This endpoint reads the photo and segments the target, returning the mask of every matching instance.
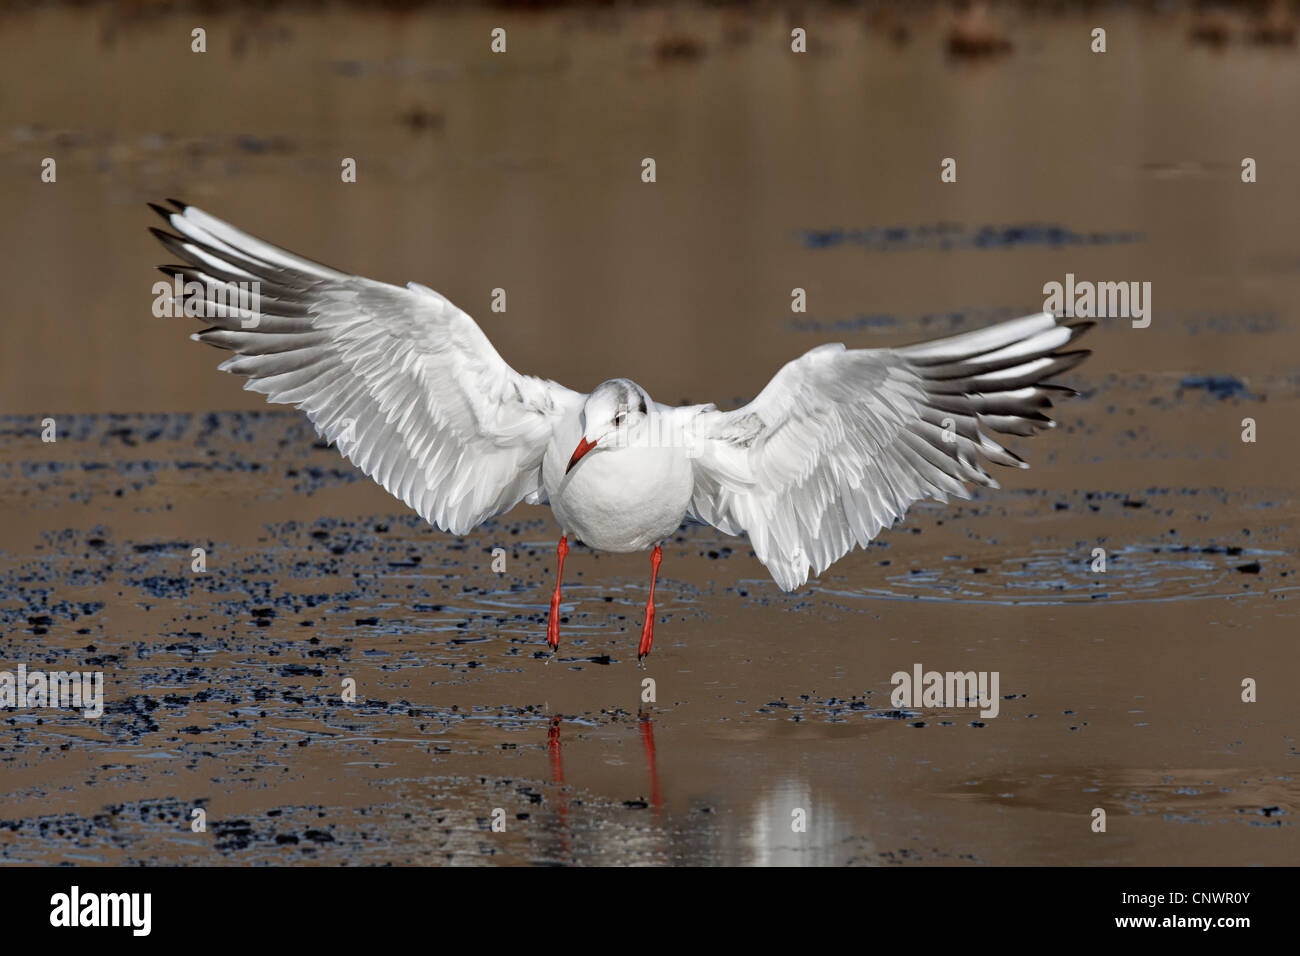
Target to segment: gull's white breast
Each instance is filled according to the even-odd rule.
[[[543,483],[552,508],[563,529],[594,549],[615,552],[647,550],[673,534],[684,520],[694,488],[693,470],[686,449],[677,443],[658,444],[633,438],[620,447],[611,441],[588,452],[566,475],[564,470],[583,434],[576,418],[557,428],[543,461]]]

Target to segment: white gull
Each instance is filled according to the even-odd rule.
[[[219,368],[248,377],[244,387],[300,409],[344,456],[437,528],[460,535],[520,503],[549,504],[562,530],[547,642],[556,648],[563,567],[570,535],[599,551],[626,552],[652,549],[652,575],[638,657],[651,651],[661,544],[689,517],[748,540],[778,586],[791,591],[901,518],[915,500],[970,496],[966,483],[996,487],[983,462],[1028,467],[984,431],[1024,436],[1054,424],[1045,414],[1052,392],[1072,393],[1046,380],[1079,364],[1088,351],[1060,351],[1094,323],[1059,321],[1047,312],[916,345],[886,349],[848,349],[839,344],[818,346],[784,366],[752,402],[728,412],[711,405],[664,406],[628,378],[611,379],[585,395],[551,381],[519,374],[502,359],[473,319],[435,291],[412,282],[403,288],[335,270],[252,237],[202,210],[173,200],[174,209],[152,206],[176,232],[152,231],[184,263],[160,268],[202,287],[202,317],[213,326],[192,338],[236,353]],[[254,309],[230,305],[229,283],[257,284]]]

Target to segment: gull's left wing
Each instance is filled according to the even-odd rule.
[[[1046,312],[936,341],[895,349],[846,350],[842,344],[820,346],[784,366],[751,404],[727,413],[709,407],[680,410],[695,416],[689,425],[694,449],[695,490],[690,513],[729,534],[748,534],[757,556],[784,590],[794,590],[857,545],[865,547],[881,529],[899,519],[913,502],[923,498],[970,497],[965,482],[997,487],[980,460],[1018,467],[1029,466],[986,435],[982,429],[1024,436],[1055,424],[1042,412],[1051,406],[1049,391],[1072,392],[1043,381],[1077,365],[1089,351],[1058,352],[1094,323],[1061,324]]]

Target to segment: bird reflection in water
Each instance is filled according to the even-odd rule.
[[[566,783],[564,773],[561,726],[563,721],[562,716],[553,716],[550,722],[547,735],[547,748],[550,761],[551,783],[556,792],[557,817],[561,856],[566,861],[572,861],[569,816],[569,801],[566,796]],[[657,768],[653,718],[647,712],[640,712],[637,722],[637,731],[641,742],[650,785],[650,808],[653,815],[655,831],[663,832],[663,796]]]

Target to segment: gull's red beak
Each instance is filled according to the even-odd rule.
[[[575,450],[566,468],[566,475],[577,463],[580,459],[596,446],[597,442],[588,442],[584,436]]]

